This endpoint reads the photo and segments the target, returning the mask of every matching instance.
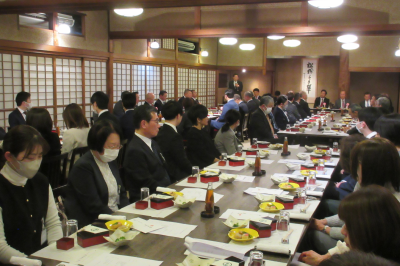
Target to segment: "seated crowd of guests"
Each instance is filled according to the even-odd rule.
[[[69,174],[63,200],[68,218],[77,220],[80,228],[94,222],[100,214],[111,214],[141,198],[141,188],[148,187],[153,194],[157,187],[166,187],[190,175],[194,165],[203,168],[219,161],[223,153],[230,155],[238,151],[239,141],[235,134],[245,114],[250,115],[249,136],[264,141],[280,141],[277,132],[298,121],[311,115],[306,92],[260,96],[257,90],[244,92],[244,100],[230,89],[225,92],[226,103],[219,118],[209,121],[207,108],[197,101],[195,91],[187,90],[179,101],[167,101],[167,91],[160,91],[158,100],[151,92],[145,95],[143,105],[138,106],[139,97],[138,93],[123,92],[112,113],[108,111],[109,99],[104,92],[95,92],[91,98],[92,107],[98,116],[91,128],[78,104],[70,104],[64,109],[63,116],[67,129],[63,134],[63,143],[62,147],[57,133],[52,132],[53,123],[49,112],[43,108],[30,108],[31,102],[29,93],[19,93],[16,100],[18,107],[10,116],[10,129],[4,137],[3,151],[6,162],[0,173],[0,263],[8,264],[12,256],[25,257],[56,241],[63,236],[61,225],[52,190],[48,180],[40,171],[42,158],[71,152],[76,148],[87,146],[89,150],[75,162]],[[384,265],[391,265],[390,261],[400,262],[400,256],[397,251],[400,246],[400,135],[400,114],[386,114],[379,103],[373,107],[368,104],[364,108],[355,104],[349,104],[349,114],[358,120],[356,125],[340,143],[341,150],[339,162],[334,171],[307,234],[301,244],[301,260],[311,265],[345,265],[346,258],[362,260],[367,257]],[[125,142],[123,165],[116,163]],[[329,103],[325,91],[319,99],[320,103]],[[348,104],[344,96],[336,102],[341,106]],[[213,140],[210,128],[218,130]],[[165,120],[161,127],[161,115]]]

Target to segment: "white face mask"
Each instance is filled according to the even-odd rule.
[[[33,178],[37,173],[40,167],[42,160],[43,159],[40,159],[28,162],[27,162],[16,160],[19,166],[18,165],[18,170],[15,166],[15,171],[22,176],[23,176],[29,179]]]
[[[99,154],[100,159],[104,162],[107,163],[113,161],[117,159],[119,153],[119,149],[104,149],[104,154],[102,155]]]
[[[27,103],[26,104],[27,110],[33,109],[32,108],[32,103],[25,102]]]
[[[268,114],[272,112],[272,107],[267,107],[266,112],[265,110],[266,114]]]

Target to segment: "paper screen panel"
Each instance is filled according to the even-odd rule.
[[[170,100],[174,100],[176,96],[175,93],[175,67],[163,66],[162,71],[163,69],[163,79],[162,83],[163,87],[163,90],[167,91],[167,99]]]
[[[188,76],[189,72],[189,69],[185,68],[178,68],[178,93],[177,98],[183,97],[185,89],[189,89],[189,80]]]
[[[131,65],[129,64],[115,63],[113,65],[113,89],[114,103],[118,102],[121,98],[121,95],[123,91],[128,91],[132,92],[131,83]]]
[[[146,65],[146,93],[152,93],[155,95],[155,99],[158,99],[160,90],[160,71],[161,67],[159,66]]]
[[[86,59],[84,64],[85,70],[85,115],[90,124],[90,117],[92,117],[93,109],[90,100],[91,96],[97,91],[102,91],[106,94],[107,90],[106,62],[87,60]]]

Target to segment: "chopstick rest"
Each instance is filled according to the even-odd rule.
[[[300,210],[301,213],[306,213],[307,210],[310,205],[310,203],[308,203],[305,207]]]
[[[292,229],[282,238],[281,242],[284,244],[289,244],[289,238],[292,233],[294,230]]]

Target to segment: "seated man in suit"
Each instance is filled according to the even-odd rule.
[[[167,92],[165,90],[161,90],[159,93],[159,99],[155,102],[154,106],[156,107],[158,115],[160,113],[163,106],[166,102],[167,98]]]
[[[155,95],[152,93],[147,93],[145,96],[145,101],[143,105],[154,106]]]
[[[277,101],[277,104],[275,108],[274,109],[274,114],[275,120],[277,125],[280,130],[286,130],[287,125],[289,124],[289,119],[286,110],[288,105],[288,101],[286,97],[284,96],[280,96]]]
[[[326,98],[327,92],[326,90],[321,90],[321,92],[320,97],[317,97],[314,104],[314,108],[323,108],[321,107],[329,108],[330,99]],[[325,102],[325,106],[324,104]]]
[[[117,103],[116,102],[114,106],[113,113],[117,118],[121,118],[125,113],[124,108],[123,110],[122,100],[124,96],[125,95],[131,92],[127,91],[125,91],[121,93],[121,101],[120,99]]]
[[[358,132],[364,135],[365,138],[369,139],[374,137],[378,134],[377,133],[374,128],[376,120],[377,120],[382,116],[382,112],[377,108],[373,107],[368,107],[360,110],[358,114],[359,120],[355,127]]]
[[[364,100],[360,102],[360,106],[363,108],[369,107],[373,107],[371,101],[371,93],[369,92],[365,92],[364,95]]]
[[[358,114],[361,109],[362,109],[360,105],[352,103],[349,108],[349,112],[350,116],[354,119],[358,119]],[[359,133],[355,126],[353,128],[347,131],[347,134],[351,135],[354,134]]]
[[[307,115],[311,117],[311,111],[309,107],[309,105],[307,101],[307,97],[308,97],[307,93],[305,91],[301,91],[300,93],[301,101],[300,99],[300,104]]]
[[[26,116],[27,112],[31,107],[31,98],[30,93],[22,91],[18,93],[15,100],[16,102],[17,108],[10,113],[9,116],[9,121],[10,129],[15,126],[20,125],[25,125],[26,123]]]
[[[238,104],[240,113],[243,114],[247,114],[249,112],[248,107],[246,103],[242,101],[241,96],[237,94],[235,94],[234,97],[235,102]]]
[[[300,93],[295,93],[294,96],[293,104],[295,105],[301,117],[301,119],[305,119],[307,116],[307,115],[300,103],[301,99],[300,98]]]
[[[274,99],[269,96],[265,96],[261,98],[259,108],[253,112],[249,124],[249,133],[252,138],[256,138],[260,141],[270,141],[279,138],[276,134],[277,130],[275,130],[273,125],[274,121],[272,121],[270,115],[272,111],[274,104]]]
[[[245,91],[244,98],[245,99],[248,109],[249,113],[251,114],[258,109],[259,105],[260,105],[258,100],[254,99],[253,98],[253,93],[251,91],[247,91],[246,93]]]
[[[350,100],[348,99],[346,99],[346,93],[345,91],[341,91],[340,93],[340,97],[335,103],[335,107],[333,108],[338,109],[344,109],[348,108],[349,105],[350,107]]]
[[[192,98],[195,104],[200,104],[197,98],[197,92],[194,90],[192,90]]]
[[[289,123],[292,124],[297,123],[295,122],[301,119],[301,116],[298,111],[296,106],[293,104],[294,98],[294,94],[291,92],[290,91],[287,95],[288,99],[287,110],[286,108],[288,119],[289,117]]]
[[[150,189],[150,193],[154,193],[158,186],[166,187],[171,184],[171,180],[168,174],[167,169],[166,162],[159,146],[156,141],[151,139],[157,136],[160,127],[159,122],[155,108],[147,105],[142,105],[135,109],[133,121],[134,120],[135,133],[132,139],[127,146],[123,166],[125,179],[129,190],[130,202],[134,202],[140,199],[140,194],[141,188],[146,187]]]
[[[96,122],[99,121],[106,119],[110,120],[114,123],[120,127],[120,122],[118,118],[114,115],[109,112],[108,109],[109,97],[104,92],[100,91],[98,91],[93,94],[91,98],[91,102],[93,109],[98,115]]]
[[[254,88],[256,89],[253,89],[254,99],[259,100],[261,99],[261,96],[259,95],[260,93],[258,88]]]
[[[233,80],[230,81],[228,85],[228,89],[229,89],[233,90],[234,94],[239,94],[240,96],[243,89],[243,84],[240,80],[239,82],[239,75],[235,73],[233,76]]]
[[[192,166],[186,155],[183,143],[183,139],[181,135],[177,132],[177,126],[181,123],[182,119],[183,112],[182,107],[178,102],[174,101],[170,101],[163,106],[162,114],[165,119],[165,123],[159,130],[156,140],[166,161],[167,165],[168,172],[171,179],[171,183],[178,181],[190,175],[192,170]]]
[[[382,96],[383,97],[379,97],[376,101],[376,104],[377,108],[381,110],[383,114],[390,114],[391,106],[389,98]]]
[[[183,100],[186,98],[191,98],[193,97],[192,92],[193,91],[189,89],[185,89],[184,94],[184,96],[183,96],[177,101],[182,105]]]
[[[129,142],[132,138],[135,131],[133,119],[134,111],[134,109],[136,105],[136,93],[129,93],[124,96],[122,102],[125,113],[121,118],[120,121],[121,126],[124,138]]]
[[[219,130],[225,123],[225,116],[227,112],[231,109],[235,109],[235,110],[239,111],[239,107],[237,103],[234,100],[234,94],[233,90],[230,90],[230,89],[225,92],[225,100],[228,102],[223,106],[223,110],[221,116],[216,120],[212,120],[211,122],[211,126]]]

